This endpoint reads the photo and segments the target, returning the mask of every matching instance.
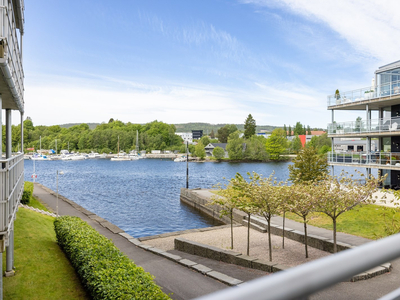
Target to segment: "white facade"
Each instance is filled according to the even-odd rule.
[[[193,136],[192,132],[176,132],[175,134],[179,136],[183,139],[185,143],[187,142],[192,143],[193,141]]]

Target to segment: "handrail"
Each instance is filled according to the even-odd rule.
[[[354,152],[338,153],[334,153],[328,152],[327,155],[328,163],[341,163],[361,165],[375,165],[379,166],[390,165],[391,167],[395,167],[400,169],[400,152]]]
[[[376,133],[387,132],[400,131],[400,117],[388,118],[382,118],[366,120],[360,120],[336,123],[328,123],[328,134],[333,135],[337,134],[338,135],[344,134],[361,133]]]
[[[244,283],[239,286],[216,292],[202,297],[196,298],[196,300],[218,300],[222,299],[239,300],[246,299],[259,300],[302,299],[335,284],[348,279],[355,275],[400,257],[400,247],[396,246],[400,244],[400,234],[396,234],[377,241],[371,242],[352,249],[347,250],[280,272]]]
[[[371,99],[379,98],[396,96],[400,96],[400,80],[394,81],[387,83],[382,84],[375,86],[371,86],[358,89],[341,93],[337,95],[335,94],[327,96],[327,103],[328,107],[333,106],[351,103],[355,103]]]

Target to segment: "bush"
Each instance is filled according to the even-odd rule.
[[[24,189],[21,200],[21,204],[27,205],[29,204],[33,194],[33,190],[34,186],[32,182],[24,182]]]
[[[171,299],[154,283],[152,275],[146,272],[140,267],[136,266],[129,258],[120,252],[110,240],[100,234],[84,221],[77,217],[64,216],[55,219],[54,224],[57,239],[58,243],[63,250],[80,277],[83,284],[90,294],[93,299]]]
[[[225,152],[223,148],[221,147],[215,147],[213,151],[213,156],[218,160],[220,160],[225,157]]]

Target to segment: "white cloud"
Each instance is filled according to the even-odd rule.
[[[325,0],[323,1],[317,0],[243,0],[242,3],[251,3],[261,6],[280,7],[302,16],[313,22],[323,22],[336,32],[352,46],[359,54],[376,59],[381,63],[389,63],[399,59],[398,50],[398,42],[400,38],[400,18],[398,18],[398,12],[400,9],[400,1],[394,0]]]

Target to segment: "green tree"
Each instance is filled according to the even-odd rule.
[[[288,135],[289,137],[292,136],[292,130],[290,125],[289,124],[288,131]]]
[[[336,226],[338,217],[342,215],[345,212],[354,208],[354,207],[363,203],[369,203],[377,201],[372,196],[375,191],[377,191],[377,187],[383,182],[386,176],[379,179],[372,176],[366,178],[363,173],[358,175],[365,179],[365,183],[360,183],[360,180],[356,180],[347,174],[342,172],[339,176],[326,175],[323,181],[319,182],[318,185],[314,185],[316,198],[318,201],[316,204],[316,211],[326,214],[327,216],[331,218],[333,225],[333,235],[334,247],[333,252],[337,253],[336,233],[337,229]]]
[[[207,146],[210,142],[210,140],[208,136],[203,136],[200,140],[204,146]]]
[[[303,135],[304,133],[304,129],[302,124],[300,123],[302,122],[297,122],[294,129],[293,130],[293,135]]]
[[[243,155],[244,153],[243,148],[244,142],[242,138],[239,138],[239,134],[240,133],[237,132],[233,133],[229,136],[228,143],[226,148],[228,152],[229,158],[233,160],[239,160],[243,159]]]
[[[300,139],[297,134],[291,142],[291,148],[295,153],[299,153],[297,152],[302,148],[302,144]]]
[[[206,155],[206,153],[204,147],[204,146],[200,140],[195,147],[195,151],[194,152],[195,156],[201,158],[199,159],[204,159]]]
[[[210,134],[210,138],[213,139],[215,138],[215,134],[213,129],[212,129]]]
[[[260,161],[264,161],[268,159],[268,154],[266,151],[265,147],[266,139],[261,136],[257,136],[253,135],[250,139],[246,140],[246,148],[244,154],[244,158],[250,160]]]
[[[271,160],[278,160],[280,159],[280,155],[286,150],[287,146],[287,141],[285,137],[283,135],[283,130],[277,128],[272,132],[271,136],[267,137],[265,148],[266,146],[266,151],[269,155]]]
[[[228,124],[223,127],[221,127],[218,131],[218,139],[220,143],[227,143],[229,135],[237,131],[238,130],[236,126],[237,125],[232,124]]]
[[[312,133],[311,134],[311,129],[309,125],[307,125],[307,135],[311,135]]]
[[[288,166],[289,170],[289,180],[295,183],[300,182],[309,182],[316,181],[320,180],[324,178],[328,171],[328,167],[327,158],[318,154],[316,149],[312,147],[302,149],[295,159],[293,159],[293,164]]]
[[[213,150],[213,156],[218,160],[220,160],[225,157],[225,152],[223,148],[219,147],[215,147]]]
[[[286,138],[288,134],[286,125],[285,123],[283,129],[285,132],[285,136]]]
[[[256,131],[256,122],[254,119],[251,114],[249,114],[245,121],[244,128],[244,135],[246,139],[248,139],[252,136],[255,135]]]

